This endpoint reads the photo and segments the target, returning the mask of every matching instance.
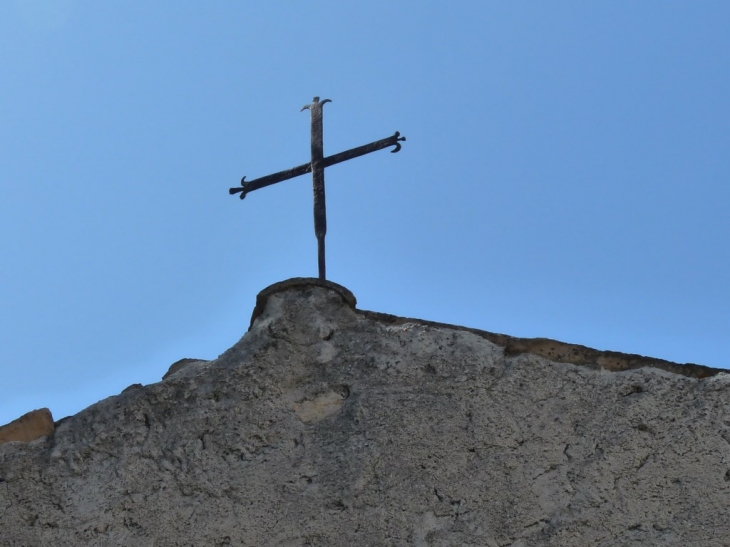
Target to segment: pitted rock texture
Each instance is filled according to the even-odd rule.
[[[125,391],[58,423],[53,434],[29,443],[11,442],[0,445],[0,546],[287,546],[438,546],[467,545],[495,547],[677,545],[730,546],[730,375],[719,373],[700,379],[649,367],[610,373],[591,361],[580,365],[554,362],[531,352],[509,352],[480,333],[358,312],[341,287],[309,280],[267,292],[247,334],[217,360],[190,362],[159,383]]]

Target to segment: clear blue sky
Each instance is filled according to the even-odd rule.
[[[273,282],[317,273],[309,175],[252,193],[243,202],[227,194],[245,173],[249,180],[309,161],[309,114],[299,109],[316,95],[334,100],[324,110],[325,154],[331,154],[400,132],[408,138],[399,154],[379,152],[327,169],[328,277],[355,292],[360,308],[457,324],[524,337],[547,337],[594,347],[727,368],[730,288],[728,283],[730,76],[730,4],[726,2],[547,1],[185,2],[46,0],[0,2],[0,355],[0,424],[47,405],[58,420],[135,383],[154,383],[179,357],[215,358],[245,334],[257,292]]]

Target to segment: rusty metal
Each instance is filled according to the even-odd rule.
[[[312,103],[304,106],[301,110],[309,110],[311,117],[311,161],[293,168],[266,176],[250,181],[245,181],[245,175],[241,180],[241,187],[229,188],[229,195],[240,194],[240,199],[244,199],[247,194],[255,190],[312,172],[313,179],[314,215],[315,234],[318,242],[318,266],[320,279],[326,279],[325,252],[325,238],[327,229],[324,175],[324,169],[335,164],[392,146],[396,147],[391,152],[398,152],[401,148],[400,142],[407,140],[396,131],[393,136],[389,137],[327,157],[323,156],[323,105],[332,100],[326,99],[320,102],[319,97],[314,97]]]

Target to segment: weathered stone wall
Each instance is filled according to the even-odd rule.
[[[730,546],[730,375],[700,367],[687,369],[691,376],[670,372],[676,365],[647,360],[648,366],[611,373],[597,361],[621,355],[583,352],[580,365],[552,361],[509,337],[356,311],[351,294],[334,284],[302,280],[267,289],[258,300],[251,330],[217,361],[184,361],[160,383],[128,389],[58,423],[50,435],[29,443],[11,442],[0,445],[0,546],[336,546],[420,546],[475,545],[491,547],[677,545]],[[637,356],[623,356],[634,368],[643,365]]]

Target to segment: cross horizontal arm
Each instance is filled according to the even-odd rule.
[[[392,146],[396,147],[391,153],[397,152],[401,149],[400,141],[405,141],[406,137],[401,137],[397,131],[390,137],[383,139],[333,155],[322,158],[320,165],[323,167],[328,167],[347,160],[351,159]],[[308,173],[312,171],[311,162],[290,169],[269,175],[250,181],[245,181],[245,175],[241,181],[241,187],[229,188],[229,194],[233,195],[241,192],[240,199],[244,199],[249,192]]]
[[[311,163],[307,163],[302,165],[283,171],[256,179],[252,181],[245,181],[245,175],[241,181],[241,187],[229,189],[229,194],[241,193],[240,199],[244,199],[247,193],[261,188],[311,172]]]
[[[335,164],[364,155],[391,146],[396,146],[392,153],[398,152],[401,148],[399,141],[405,141],[406,137],[400,137],[400,133],[396,131],[393,136],[383,139],[330,156],[323,158],[322,163],[325,168]]]

